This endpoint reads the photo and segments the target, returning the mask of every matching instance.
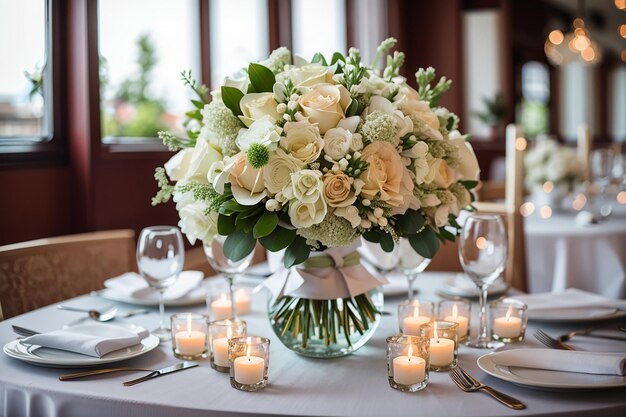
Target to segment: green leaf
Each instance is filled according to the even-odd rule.
[[[237,228],[242,230],[247,233],[251,233],[255,224],[257,220],[256,216],[252,216],[246,217],[239,215],[238,215],[235,223]]]
[[[251,206],[245,206],[241,205],[234,199],[228,200],[221,205],[218,212],[221,214],[228,215],[235,213],[247,211]]]
[[[278,224],[279,218],[277,214],[273,212],[264,212],[254,226],[253,231],[253,235],[256,239],[267,236],[271,234]]]
[[[223,247],[225,256],[229,259],[235,262],[239,261],[243,259],[254,250],[256,242],[252,235],[241,230],[238,230],[227,236]]]
[[[234,87],[222,86],[221,91],[222,100],[225,106],[230,109],[232,113],[236,116],[242,115],[243,114],[240,108],[240,102],[244,95],[240,90]]]
[[[310,253],[310,249],[306,242],[304,238],[297,236],[293,241],[287,248],[285,252],[284,261],[284,266],[287,268],[301,263],[305,261],[309,257]]]
[[[192,99],[191,101],[194,106],[199,110],[202,110],[204,108],[205,104],[206,103],[200,102],[202,101],[194,100]]]
[[[327,62],[323,55],[322,54],[318,52],[317,54],[316,52],[311,61],[311,63],[319,63],[324,66],[328,66]]]
[[[401,231],[408,235],[417,233],[417,232],[424,224],[425,220],[422,214],[415,210],[407,210],[403,215],[396,217],[396,221]]]
[[[226,236],[231,234],[236,230],[235,224],[237,216],[227,216],[219,213],[218,218],[218,223],[217,227],[219,235]]]
[[[458,181],[468,190],[470,190],[474,188],[478,185],[479,181],[471,180],[465,180],[461,181]]]
[[[439,242],[436,233],[429,227],[428,227],[418,234],[411,235],[407,236],[409,242],[414,250],[420,255],[424,257],[432,259],[438,250],[439,246]]]
[[[276,252],[281,250],[289,246],[294,240],[296,236],[295,230],[291,230],[280,226],[277,226],[268,236],[262,237],[259,240],[262,245],[268,250],[272,252]]]
[[[184,114],[188,117],[188,118],[193,119],[200,121],[202,121],[202,115],[199,110],[192,110],[194,111],[189,111]]]
[[[331,65],[333,65],[337,62],[340,61],[344,61],[345,63],[345,57],[339,52],[335,52],[332,56],[331,61]]]
[[[456,236],[444,228],[440,228],[439,230],[439,234],[442,239],[443,237],[443,240],[447,240],[453,242],[455,241],[456,237]]]
[[[394,247],[394,242],[392,236],[387,233],[383,232],[379,232],[380,238],[380,245],[381,247],[384,251],[389,253],[393,251]]]
[[[374,243],[380,243],[381,238],[379,233],[376,232],[372,230],[369,230],[363,234],[363,236],[366,240],[371,242]]]
[[[257,93],[268,92],[273,92],[273,87],[276,81],[274,74],[270,69],[260,64],[251,63],[248,68],[248,73],[250,81]]]
[[[358,110],[359,106],[358,100],[357,100],[353,98],[352,101],[346,110],[346,117],[350,117],[358,114]]]

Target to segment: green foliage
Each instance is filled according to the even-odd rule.
[[[267,236],[261,237],[259,240],[262,245],[268,250],[272,252],[276,252],[286,248],[292,243],[296,236],[296,231],[293,229],[289,229],[279,226],[278,226]]]
[[[185,86],[189,86],[196,94],[200,101],[195,100],[191,100],[194,105],[197,109],[202,109],[209,101],[209,92],[208,88],[204,85],[198,82],[193,77],[191,70],[181,71],[181,79]]]
[[[244,95],[245,94],[235,87],[221,86],[221,92],[222,100],[225,106],[236,116],[243,115],[240,106],[240,102]]]
[[[229,234],[224,242],[224,246],[223,247],[225,256],[229,259],[235,262],[239,261],[243,259],[254,250],[256,243],[256,239],[253,238],[251,234],[241,230],[235,230],[233,233]]]
[[[346,175],[356,178],[363,172],[367,170],[369,166],[368,162],[359,158],[354,158],[354,157],[348,160],[348,165],[345,171]]]
[[[256,222],[253,229],[253,236],[257,239],[268,236],[272,233],[278,224],[279,220],[279,216],[274,212],[264,212]]]
[[[290,243],[285,252],[284,259],[284,266],[287,268],[301,263],[305,261],[309,257],[310,253],[310,249],[303,237],[296,236],[291,244]]]
[[[38,68],[32,72],[24,71],[24,75],[27,80],[31,84],[28,98],[32,100],[35,95],[39,95],[43,97],[43,71]]]
[[[444,77],[441,77],[435,86],[431,88],[431,82],[435,79],[436,75],[434,68],[429,67],[426,69],[420,68],[415,74],[418,87],[418,93],[422,100],[428,101],[431,108],[438,107],[442,95],[450,88],[452,81],[448,80]]]
[[[426,258],[432,259],[438,250],[439,248],[439,241],[437,235],[434,230],[430,227],[425,227],[420,233],[409,235],[407,237],[412,248],[420,255]]]
[[[175,187],[172,185],[170,183],[165,170],[163,167],[157,167],[155,171],[154,177],[157,182],[159,189],[156,195],[152,199],[152,206],[167,202],[170,199]]]
[[[389,81],[390,81],[395,77],[399,76],[399,71],[404,63],[405,59],[405,54],[402,52],[395,51],[392,57],[390,54],[387,58],[387,64],[385,68],[383,73],[383,77]]]
[[[163,144],[167,146],[170,151],[176,151],[183,148],[194,147],[196,143],[196,139],[188,139],[180,138],[169,132],[165,131],[157,131],[157,136],[162,140]]]
[[[268,92],[272,92],[275,81],[276,82],[274,74],[270,69],[260,64],[251,63],[248,68],[248,73],[250,80],[251,85],[252,85],[257,93]]]
[[[397,41],[395,38],[391,37],[382,41],[380,45],[378,46],[376,55],[370,67],[375,70],[377,66],[380,59],[385,55],[396,45]]]
[[[418,211],[409,209],[402,215],[396,216],[395,220],[401,232],[407,235],[417,233],[423,226],[425,222],[424,216]]]
[[[497,93],[493,98],[483,97],[482,100],[484,107],[484,111],[476,111],[472,113],[475,117],[488,126],[496,126],[503,122],[507,110],[501,93]]]

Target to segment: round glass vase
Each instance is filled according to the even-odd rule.
[[[271,326],[281,343],[291,350],[304,356],[316,358],[333,358],[348,355],[363,346],[372,336],[379,324],[384,302],[382,287],[376,287],[368,292],[348,298],[343,298],[327,300],[317,300],[286,296],[281,297],[275,300],[270,299],[269,303],[268,314]]]

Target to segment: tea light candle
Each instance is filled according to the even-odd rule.
[[[454,303],[452,311],[452,315],[444,317],[444,321],[454,322],[458,324],[457,330],[457,334],[459,338],[463,337],[463,336],[467,335],[469,321],[468,317],[458,315],[458,308],[456,303]]]
[[[232,302],[227,298],[226,294],[222,294],[219,299],[215,300],[216,301],[211,302],[211,308],[214,321],[215,320],[220,320],[227,319],[233,316],[232,311]]]
[[[213,354],[213,358],[215,365],[228,368],[229,366],[228,343],[231,336],[231,330],[229,327],[227,330],[227,337],[215,339],[212,345]]]
[[[419,306],[415,306],[413,313],[413,316],[409,316],[403,319],[403,333],[410,335],[419,335],[421,326],[430,322],[430,317],[424,316],[419,316]]]
[[[425,376],[426,364],[425,360],[419,357],[414,357],[412,354],[412,346],[410,343],[407,356],[399,356],[393,359],[393,379],[396,383],[404,385],[412,385],[420,383],[424,380]]]
[[[251,302],[251,298],[248,290],[243,288],[239,288],[241,289],[236,290],[234,295],[235,299],[235,304],[238,314],[243,315],[248,314],[250,310]]]
[[[493,333],[500,337],[507,338],[515,338],[520,336],[522,327],[522,322],[521,318],[515,317],[511,317],[512,309],[512,305],[510,305],[505,316],[506,317],[499,317],[494,319],[493,326]]]
[[[444,366],[450,364],[454,359],[454,341],[446,338],[439,338],[437,332],[437,324],[435,321],[434,326],[434,337],[430,339],[430,363],[435,366]]]
[[[249,343],[247,346],[246,356],[236,357],[233,363],[234,367],[234,378],[236,382],[246,385],[253,385],[263,381],[264,375],[265,359],[254,356],[250,356],[251,345]]]
[[[176,350],[181,355],[186,355],[191,356],[201,354],[205,351],[206,333],[199,331],[193,331],[191,324],[192,317],[190,313],[187,317],[187,331],[176,332],[175,336]]]

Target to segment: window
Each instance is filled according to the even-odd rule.
[[[533,137],[548,133],[549,127],[549,109],[548,104],[550,97],[550,90],[549,71],[547,65],[536,61],[526,62],[522,67],[521,74],[522,102],[521,103],[521,120],[524,131],[528,136]]]
[[[50,63],[47,59],[49,49],[48,44],[49,38],[48,9],[46,0],[24,0],[20,1],[0,1],[0,54],[2,61],[0,68],[0,138],[41,140],[50,138],[52,117],[50,108],[47,104],[51,99],[51,78]]]
[[[316,52],[321,52],[328,60],[336,50],[346,54],[346,21],[345,0],[292,0],[292,14],[293,54],[310,61]]]
[[[250,62],[259,61],[266,58],[269,54],[269,41],[267,0],[211,0],[209,10],[211,78],[211,87],[216,88],[222,84],[225,77],[235,73]]]
[[[99,2],[99,36],[102,137],[155,137],[159,130],[169,130],[182,135],[182,123],[191,95],[180,80],[181,71],[191,69],[195,78],[199,78],[200,57],[199,50],[198,0],[181,0],[177,1],[163,0],[108,0]]]

